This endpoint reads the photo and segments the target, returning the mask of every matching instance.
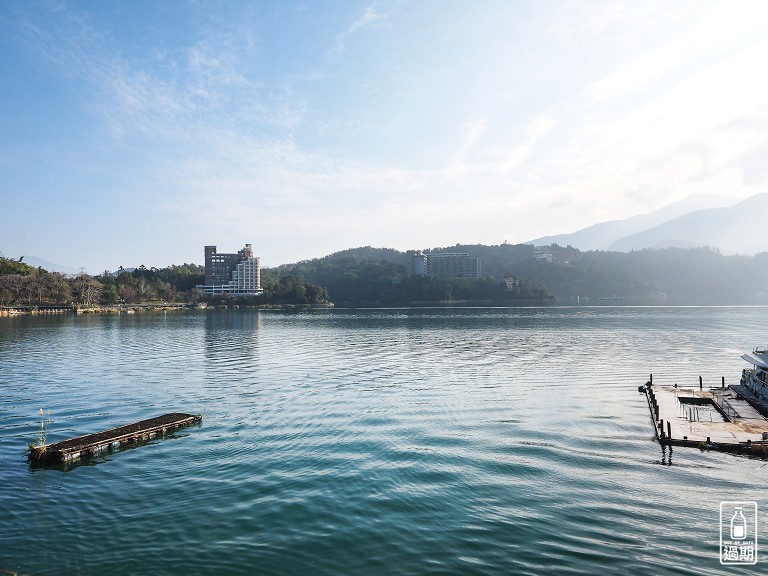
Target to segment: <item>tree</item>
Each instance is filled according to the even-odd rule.
[[[27,281],[29,284],[29,288],[36,298],[38,304],[42,304],[44,296],[48,295],[50,292],[50,288],[48,280],[48,273],[40,268],[31,275],[29,277]]]
[[[105,304],[113,304],[119,302],[119,295],[116,284],[112,283],[107,284],[102,286],[100,301]]]
[[[70,302],[72,298],[72,290],[70,284],[64,276],[60,273],[49,273],[49,296],[54,303],[63,303]]]
[[[87,275],[83,274],[77,277],[73,282],[73,286],[77,300],[82,304],[88,306],[92,305],[99,299],[102,289],[102,284],[95,279]]]

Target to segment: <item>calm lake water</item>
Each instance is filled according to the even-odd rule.
[[[657,383],[704,384],[736,383],[745,364],[740,355],[768,342],[768,307],[667,308],[550,308],[341,310],[298,312],[231,310],[123,315],[71,315],[0,318],[0,568],[36,575],[293,574],[757,574],[767,559],[743,570],[719,565],[719,502],[725,500],[757,500],[762,541],[768,543],[767,465],[763,461],[684,448],[665,451],[654,441],[647,405],[637,390],[652,371]],[[50,442],[173,411],[203,413],[203,423],[134,449],[119,451],[68,469],[37,469],[26,462],[26,444],[35,441],[41,407],[51,411]]]

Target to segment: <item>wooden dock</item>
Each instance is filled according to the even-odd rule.
[[[698,386],[679,387],[654,385],[652,374],[651,379],[637,389],[646,396],[657,439],[661,445],[695,447],[705,450],[713,450],[757,456],[768,459],[768,419],[750,402],[739,386],[722,386],[713,388],[704,388],[700,381]]]
[[[118,448],[127,443],[135,443],[148,440],[172,430],[194,424],[202,421],[202,415],[195,415],[180,413],[171,413],[125,425],[97,433],[89,434],[46,445],[31,447],[28,458],[33,461],[66,463],[75,461],[85,456],[95,455]]]

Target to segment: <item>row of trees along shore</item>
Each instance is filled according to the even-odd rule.
[[[86,274],[68,275],[25,264],[22,259],[16,260],[0,256],[0,306],[27,305],[81,305],[86,306],[151,303],[155,302],[198,303],[202,302],[217,303],[227,302],[228,298],[205,296],[196,286],[204,282],[204,270],[202,266],[194,264],[173,265],[165,268],[147,268],[143,266],[128,271],[121,267],[114,273],[107,271],[97,277]],[[320,286],[288,276],[281,278],[265,269],[262,273],[262,285],[264,292],[260,297],[238,298],[240,304],[315,304],[329,302],[328,292]]]
[[[238,302],[246,304],[318,304],[332,301],[338,305],[384,306],[457,301],[490,303],[503,305],[548,303],[555,299],[622,299],[659,303],[694,304],[764,303],[768,284],[768,252],[753,256],[723,255],[714,247],[679,249],[644,250],[627,253],[579,250],[554,244],[547,247],[503,244],[498,246],[466,245],[424,250],[428,252],[466,252],[481,258],[483,277],[477,280],[462,278],[436,279],[407,275],[408,254],[393,249],[365,247],[346,250],[324,257],[262,270],[261,281],[264,294],[258,297],[238,298]],[[19,260],[0,257],[0,305],[52,305],[61,304],[106,305],[159,302],[224,302],[227,298],[206,298],[196,286],[204,282],[203,266],[193,264],[155,268],[119,269],[116,273],[65,275],[30,266]]]

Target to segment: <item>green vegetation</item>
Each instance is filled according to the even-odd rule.
[[[760,253],[754,256],[724,256],[715,248],[708,247],[687,249],[672,248],[657,250],[650,249],[628,253],[593,251],[583,252],[572,249],[565,255],[559,251],[566,250],[554,245],[551,249],[554,260],[550,263],[533,260],[522,262],[515,267],[515,273],[542,280],[558,298],[578,297],[595,299],[616,297],[651,303],[688,304],[723,304],[760,303],[768,282],[768,253]]]
[[[231,302],[232,298],[222,297],[205,297],[196,286],[204,283],[204,270],[202,266],[194,264],[173,265],[166,268],[148,268],[142,265],[132,270],[126,270],[121,266],[115,274],[107,271],[97,276],[82,274],[70,276],[29,266],[19,261],[0,256],[0,306],[17,305],[37,306],[52,305],[78,305],[87,306],[167,302],[182,303],[196,303],[200,302],[219,303]],[[290,277],[280,277],[265,269],[262,274],[263,296],[237,299],[238,303],[258,305],[263,304],[308,304],[323,303],[329,300],[328,292],[321,286]]]
[[[436,279],[407,275],[408,255],[397,250],[366,247],[347,250],[324,257],[262,270],[263,296],[242,298],[224,297],[205,298],[195,286],[203,283],[203,266],[186,264],[159,269],[144,267],[93,276],[84,274],[69,276],[32,267],[19,260],[0,257],[0,305],[54,305],[58,304],[105,305],[166,302],[240,303],[246,305],[302,305],[332,302],[343,305],[385,306],[443,302],[465,302],[510,305],[550,302],[555,296],[562,301],[573,299],[624,299],[640,303],[707,304],[761,303],[768,284],[768,252],[750,256],[724,256],[715,248],[645,250],[627,253],[594,251],[582,252],[572,247],[550,246],[537,249],[531,246],[502,244],[497,246],[464,245],[426,250],[433,252],[466,252],[481,258],[483,278],[477,280],[462,278]]]
[[[45,453],[47,447],[47,439],[51,420],[50,419],[50,410],[47,411],[47,421],[44,417],[44,412],[42,408],[40,408],[39,412],[41,420],[40,425],[40,429],[37,434],[37,442],[28,445],[30,449],[38,449]]]
[[[546,302],[552,298],[544,284],[528,278],[518,277],[510,271],[512,262],[533,258],[534,252],[533,247],[504,245],[500,247],[459,246],[448,249],[435,249],[436,252],[445,251],[469,252],[473,255],[486,254],[496,275],[487,275],[480,279],[455,278],[437,279],[417,276],[407,277],[408,258],[405,253],[390,249],[379,249],[368,247],[347,250],[321,258],[278,267],[275,271],[279,275],[289,275],[324,286],[336,304],[367,305],[404,305],[427,302],[451,302],[464,301],[500,304],[520,302]],[[485,260],[481,265],[486,268]]]
[[[100,304],[107,305],[122,303],[130,304],[157,301],[191,302],[200,299],[193,286],[202,282],[203,275],[202,266],[187,264],[160,269],[140,267],[132,271],[126,271],[121,267],[116,274],[105,272],[97,277],[84,274],[73,276],[47,271],[42,268],[34,268],[4,257],[0,257],[0,305],[58,305],[75,304],[88,306]]]
[[[736,304],[768,301],[763,293],[768,291],[768,252],[752,256],[725,256],[712,247],[681,249],[644,250],[627,253],[580,250],[555,244],[545,247],[506,244],[491,246],[457,244],[451,247],[427,249],[423,252],[465,252],[481,258],[483,279],[475,281],[459,278],[440,280],[418,277],[407,277],[407,254],[393,250],[367,247],[348,250],[317,259],[282,266],[276,269],[278,275],[288,274],[324,286],[337,304],[369,305],[387,305],[450,301],[471,301],[507,304],[548,302],[552,294],[561,301],[619,299],[638,303],[699,304]]]

